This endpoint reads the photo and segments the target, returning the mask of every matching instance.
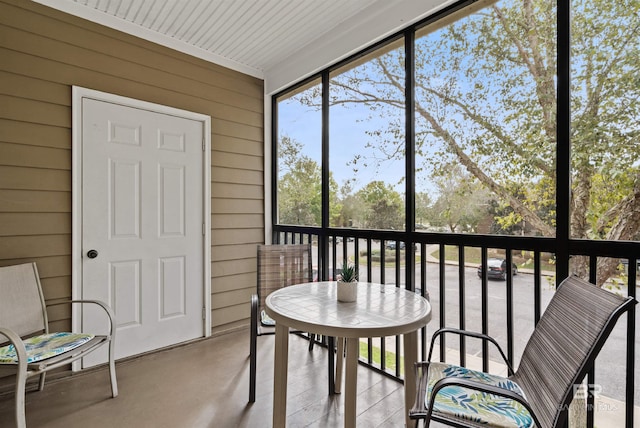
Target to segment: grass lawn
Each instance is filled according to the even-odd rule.
[[[514,251],[512,254],[513,262],[520,268],[526,268],[533,269],[533,253],[528,251]],[[465,247],[465,263],[471,263],[480,264],[481,260],[481,249],[476,247]],[[458,246],[445,246],[445,261],[458,261]],[[550,262],[550,255],[544,252],[541,256],[541,269],[544,271],[555,271],[555,265]],[[385,266],[392,268],[395,267],[396,255],[394,250],[387,250],[385,253]],[[380,266],[380,250],[372,250],[371,259],[372,266]],[[505,257],[505,250],[492,249],[488,249],[488,257]],[[366,266],[368,255],[366,251],[360,251],[359,258],[359,262],[360,266]],[[400,265],[404,266],[405,251],[400,249]],[[439,249],[438,249],[430,254],[437,259],[441,258]],[[416,254],[416,264],[420,263],[421,257]]]
[[[519,252],[515,251],[512,254],[513,262],[520,268],[529,268],[533,269],[533,253],[526,251]],[[481,249],[476,247],[465,247],[465,262],[480,264],[481,262]],[[445,246],[445,259],[449,261],[458,261],[458,246]],[[549,259],[544,252],[541,256],[541,270],[555,271],[555,265],[549,262]],[[488,257],[505,257],[505,250],[488,249]],[[435,252],[431,253],[435,258],[440,258],[440,251],[436,250]]]
[[[394,267],[396,259],[395,250],[385,250],[385,266]],[[371,260],[372,266],[380,266],[380,250],[372,250],[371,255]],[[361,266],[366,266],[368,253],[365,251],[360,251],[359,260]],[[405,250],[399,250],[400,254],[400,265],[404,267]],[[420,263],[420,256],[416,255],[416,263]]]
[[[392,352],[387,351],[385,354],[385,369],[395,374],[396,366],[396,354]],[[381,351],[379,347],[372,346],[372,358],[374,365],[380,366],[381,362]],[[360,356],[367,358],[368,352],[368,346],[367,342],[360,341]],[[400,360],[400,370],[401,376],[404,372],[404,365],[403,358],[401,355]]]

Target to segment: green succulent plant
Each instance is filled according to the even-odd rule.
[[[342,268],[341,275],[341,282],[358,282],[358,271],[355,265],[351,264],[347,261],[344,261]]]

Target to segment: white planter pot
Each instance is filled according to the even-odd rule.
[[[338,301],[343,302],[352,302],[356,301],[357,296],[357,292],[358,282],[347,282],[337,281],[337,297]]]

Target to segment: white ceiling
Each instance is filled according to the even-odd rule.
[[[444,0],[34,0],[50,7],[129,33],[195,56],[269,81],[269,76],[274,76],[276,82],[268,86],[273,91],[321,68],[432,13],[450,1]]]

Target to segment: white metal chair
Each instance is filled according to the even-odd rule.
[[[76,303],[97,305],[105,311],[109,325],[109,333],[105,335],[63,332],[49,333],[47,312],[36,264],[29,263],[12,266],[0,267],[0,376],[16,374],[15,399],[15,413],[17,428],[26,428],[25,405],[25,395],[27,378],[39,375],[39,391],[44,388],[45,375],[47,371],[66,365],[107,344],[109,345],[109,366],[112,397],[118,396],[114,357],[115,331],[115,318],[111,309],[102,302],[90,300],[74,300],[54,303],[54,305]]]

